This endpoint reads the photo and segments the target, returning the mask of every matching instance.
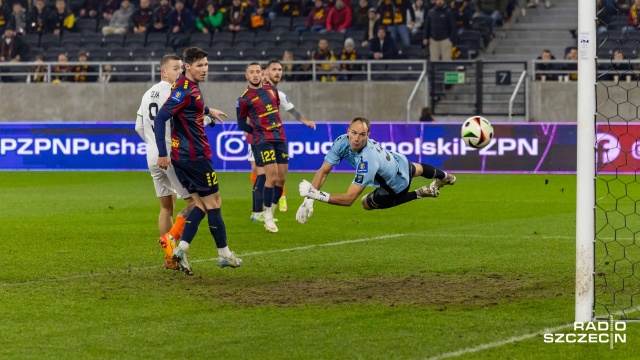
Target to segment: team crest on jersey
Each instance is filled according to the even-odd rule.
[[[358,164],[356,172],[358,174],[363,174],[368,172],[368,163],[367,161],[363,161]]]
[[[362,184],[364,180],[364,175],[356,175],[355,182],[355,183],[360,184]]]
[[[173,148],[177,148],[181,145],[180,144],[179,140],[175,139],[172,139],[171,145]]]
[[[184,91],[180,89],[177,89],[172,92],[171,99],[177,102],[181,102],[185,96],[184,97],[185,93]]]

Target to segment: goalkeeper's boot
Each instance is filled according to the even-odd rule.
[[[242,265],[242,259],[235,257],[237,256],[233,253],[230,254],[232,255],[228,257],[224,257],[220,256],[217,260],[217,264],[220,268],[229,267],[236,268]]]
[[[165,266],[168,270],[170,267],[166,266],[172,263],[173,252],[176,247],[175,239],[168,233],[163,235],[159,238],[158,242],[163,250],[165,257]],[[175,269],[179,268],[177,262],[171,269]]]
[[[436,197],[440,194],[438,188],[433,187],[429,185],[429,186],[426,185],[416,190],[416,193],[418,198],[431,197]]]
[[[180,247],[176,247],[173,254],[173,262],[175,262],[179,264],[180,271],[181,270],[187,275],[193,275],[192,269],[190,263],[188,256],[188,253],[184,252]]]
[[[288,209],[286,198],[286,196],[282,196],[279,200],[278,205],[280,211],[283,212],[287,211]]]
[[[278,232],[278,229],[275,224],[272,211],[274,208],[273,205],[271,209],[265,209],[264,216],[264,225],[266,229],[270,232],[274,233]]]
[[[446,185],[454,185],[456,181],[456,177],[453,175],[449,173],[447,173],[444,179],[436,179],[429,185],[438,189],[439,189]]]

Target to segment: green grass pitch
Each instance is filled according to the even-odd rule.
[[[156,242],[158,205],[148,173],[118,173],[0,172],[0,221],[4,243],[0,276],[0,359],[443,359],[637,359],[640,342],[640,325],[628,323],[625,344],[547,344],[542,339],[546,328],[569,334],[574,316],[575,242],[575,175],[459,175],[456,185],[443,188],[439,198],[419,200],[393,209],[367,212],[359,204],[347,209],[316,202],[314,215],[306,225],[296,223],[295,213],[302,200],[297,194],[297,183],[313,174],[291,173],[288,177],[288,212],[277,212],[279,234],[267,233],[261,224],[250,222],[251,196],[248,173],[219,173],[229,244],[245,261],[239,269],[220,269],[215,266],[216,249],[204,221],[190,249],[195,276],[163,269],[163,254]],[[345,192],[352,174],[331,174],[324,189],[329,192]],[[427,181],[415,179],[414,189]]]

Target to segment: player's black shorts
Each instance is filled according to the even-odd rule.
[[[411,186],[411,182],[414,175],[416,171],[416,169],[413,163],[409,162],[409,185],[399,193],[395,193],[389,188],[379,188],[374,191],[366,196],[366,201],[369,207],[373,209],[384,209],[392,207],[396,205],[397,199],[405,195],[409,190]]]
[[[276,163],[277,164],[288,164],[289,160],[287,149],[287,144],[284,142],[266,142],[261,144],[255,145],[253,149],[256,166],[262,167],[262,166]]]
[[[202,197],[216,193],[219,189],[217,175],[210,159],[203,159],[192,162],[178,162],[172,161],[176,174],[181,184],[191,193],[197,193]]]

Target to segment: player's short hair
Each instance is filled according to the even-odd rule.
[[[280,61],[280,60],[273,58],[274,59],[270,59],[267,63],[266,65],[267,69],[271,65],[275,63],[276,63],[282,66],[281,62]]]
[[[370,129],[370,122],[367,118],[363,117],[356,117],[350,122],[350,126],[349,126],[350,128],[352,124],[358,121],[359,121],[363,123],[367,126],[367,130],[369,133]]]
[[[263,71],[267,69],[268,65],[267,64],[263,64],[262,63],[261,68]]]
[[[165,54],[161,59],[160,63],[161,67],[163,67],[168,63],[171,61],[176,60],[181,60],[180,57],[174,54]]]
[[[259,63],[254,61],[254,62],[249,63],[246,67],[245,70],[249,68],[251,66],[252,66],[256,65],[261,67],[262,70],[262,66]]]
[[[184,62],[187,64],[191,65],[196,61],[200,59],[206,58],[209,54],[202,49],[198,47],[189,47],[184,50],[183,54]]]

